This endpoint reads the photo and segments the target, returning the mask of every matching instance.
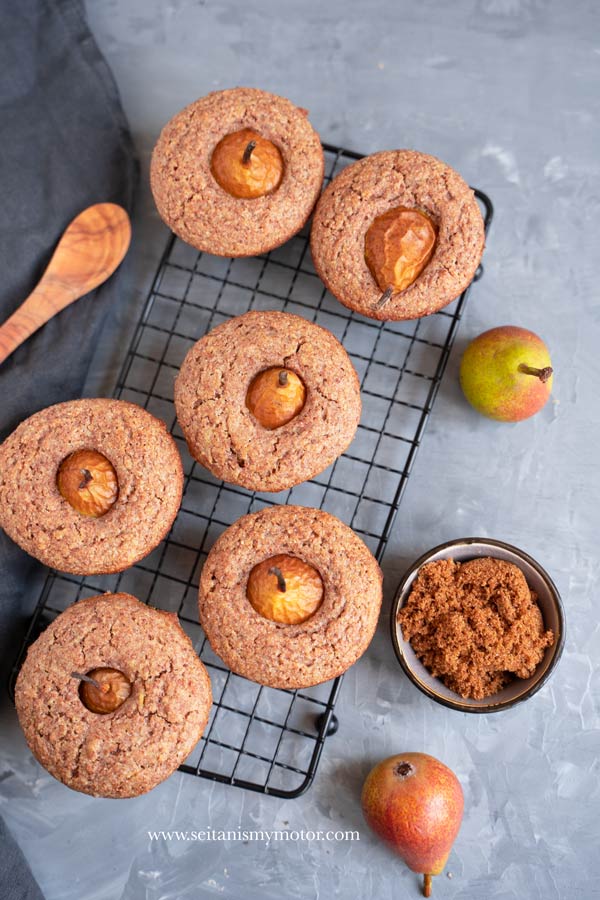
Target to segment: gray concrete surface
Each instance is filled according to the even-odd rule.
[[[404,749],[428,751],[454,768],[466,790],[465,820],[446,872],[433,887],[437,900],[589,900],[600,895],[599,817],[600,688],[598,606],[598,446],[600,442],[598,249],[600,112],[600,6],[593,0],[423,0],[419,3],[357,0],[229,0],[95,0],[88,4],[89,19],[118,81],[144,167],[144,184],[137,214],[130,290],[105,333],[87,392],[108,393],[166,235],[151,202],[147,185],[148,156],[161,125],[180,107],[212,89],[241,84],[260,86],[287,96],[307,108],[322,138],[364,152],[407,146],[438,154],[493,197],[498,212],[485,257],[486,276],[473,292],[426,437],[409,484],[385,564],[387,602],[379,632],[365,657],[346,675],[339,704],[340,731],[327,742],[314,787],[299,800],[279,801],[177,774],[149,795],[132,801],[98,801],[67,791],[33,762],[10,713],[3,717],[0,809],[21,844],[49,900],[171,900],[217,897],[246,900],[371,897],[386,900],[419,896],[416,878],[365,830],[357,803],[362,779],[375,760]],[[445,710],[420,695],[399,672],[388,638],[387,613],[393,588],[406,564],[435,543],[470,533],[504,539],[526,549],[550,571],[564,596],[568,619],[567,650],[552,682],[530,702],[504,714],[470,717]],[[486,328],[508,322],[537,330],[550,345],[557,373],[553,400],[539,416],[517,426],[498,425],[478,417],[462,399],[457,382],[457,365],[464,342]],[[360,829],[359,843],[149,843],[147,829],[280,828]]]

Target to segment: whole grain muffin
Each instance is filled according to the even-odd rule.
[[[330,465],[348,446],[354,437],[361,413],[360,389],[357,375],[344,348],[330,332],[295,315],[273,311],[251,311],[218,326],[206,335],[188,352],[175,383],[175,403],[178,420],[187,441],[191,455],[217,477],[252,490],[279,491],[310,479]]]
[[[399,150],[380,152],[364,158],[344,169],[325,190],[316,207],[311,230],[311,250],[316,269],[328,289],[344,305],[368,317],[383,320],[412,319],[431,314],[453,301],[470,283],[480,262],[485,240],[483,219],[473,192],[454,170],[436,158],[416,151]],[[388,279],[398,255],[407,255],[419,254],[421,266],[413,266],[405,287],[397,290]],[[385,219],[400,211],[421,223],[408,223],[409,242],[401,245],[402,235],[397,224],[385,229]],[[382,259],[396,241],[397,254],[384,265]],[[379,247],[371,229],[376,222],[380,222]],[[377,267],[378,279],[372,272]]]
[[[57,404],[40,411],[21,423],[0,447],[0,524],[11,538],[28,553],[50,567],[78,575],[120,572],[141,559],[157,546],[169,530],[180,506],[183,482],[182,464],[175,442],[162,422],[135,404],[112,399],[84,399]]]
[[[182,239],[200,250],[218,255],[235,257],[257,255],[281,245],[301,229],[310,215],[320,192],[324,174],[324,159],[319,137],[308,121],[306,112],[284,98],[254,88],[236,88],[211,93],[189,105],[172,118],[163,129],[153,152],[150,171],[151,187],[158,210],[165,223]],[[260,196],[235,196],[219,182],[220,169],[215,166],[215,150],[229,135],[241,135],[242,143],[232,149],[237,174],[253,164],[252,150],[256,156],[256,178],[266,177],[268,192]],[[268,169],[274,157],[280,167],[277,176],[270,180]]]
[[[82,599],[59,615],[30,648],[16,682],[15,699],[19,720],[33,755],[53,776],[71,788],[94,796],[125,798],[145,793],[165,779],[184,761],[204,732],[211,706],[211,690],[209,676],[174,614],[150,608],[128,594],[118,593]],[[112,705],[117,708],[101,712],[88,708],[90,699],[81,689],[90,685],[80,677],[101,678],[108,670],[118,674],[125,689]]]
[[[225,531],[212,548],[202,570],[199,593],[200,621],[213,649],[235,673],[267,686],[292,689],[315,685],[342,674],[365,652],[375,631],[382,599],[382,575],[376,560],[363,542],[347,525],[325,511],[295,506],[274,506],[243,517]]]

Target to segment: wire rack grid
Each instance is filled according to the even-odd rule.
[[[179,447],[184,464],[185,484],[181,510],[168,536],[150,556],[120,575],[81,578],[55,572],[49,574],[12,672],[12,686],[28,646],[58,613],[81,598],[106,591],[126,591],[156,607],[176,612],[210,673],[215,703],[204,736],[181,768],[183,772],[281,797],[294,797],[304,792],[313,780],[326,736],[338,728],[333,711],[342,678],[312,688],[294,691],[268,689],[233,674],[212,651],[198,623],[197,598],[199,575],[208,551],[220,533],[242,515],[276,503],[291,503],[321,508],[336,515],[356,531],[381,560],[448,358],[468,292],[434,316],[407,322],[377,322],[348,311],[327,292],[311,264],[307,229],[281,247],[258,258],[226,259],[200,253],[173,236],[169,239],[118,379],[114,396],[139,404],[167,423]],[[286,309],[330,329],[343,343],[360,377],[364,414],[350,449],[316,479],[278,494],[255,493],[218,481],[190,458],[172,406],[173,381],[187,351],[207,330],[250,309]],[[325,144],[326,182],[361,155]],[[492,203],[478,190],[487,230],[493,214]]]

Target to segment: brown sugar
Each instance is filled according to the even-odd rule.
[[[481,558],[462,563],[447,559],[424,564],[415,578],[408,600],[398,615],[404,638],[409,641],[417,656],[432,675],[441,679],[447,687],[466,698],[482,699],[499,691],[515,677],[526,679],[531,676],[542,659],[546,648],[555,642],[552,630],[545,630],[536,595],[529,588],[521,570],[512,563],[492,558]]]

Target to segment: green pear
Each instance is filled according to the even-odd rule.
[[[540,337],[526,329],[514,326],[500,326],[482,333],[469,344],[464,353],[460,367],[460,383],[466,399],[481,414],[497,421],[516,422],[530,417],[540,411],[550,397],[553,380],[553,370],[548,349]]]

